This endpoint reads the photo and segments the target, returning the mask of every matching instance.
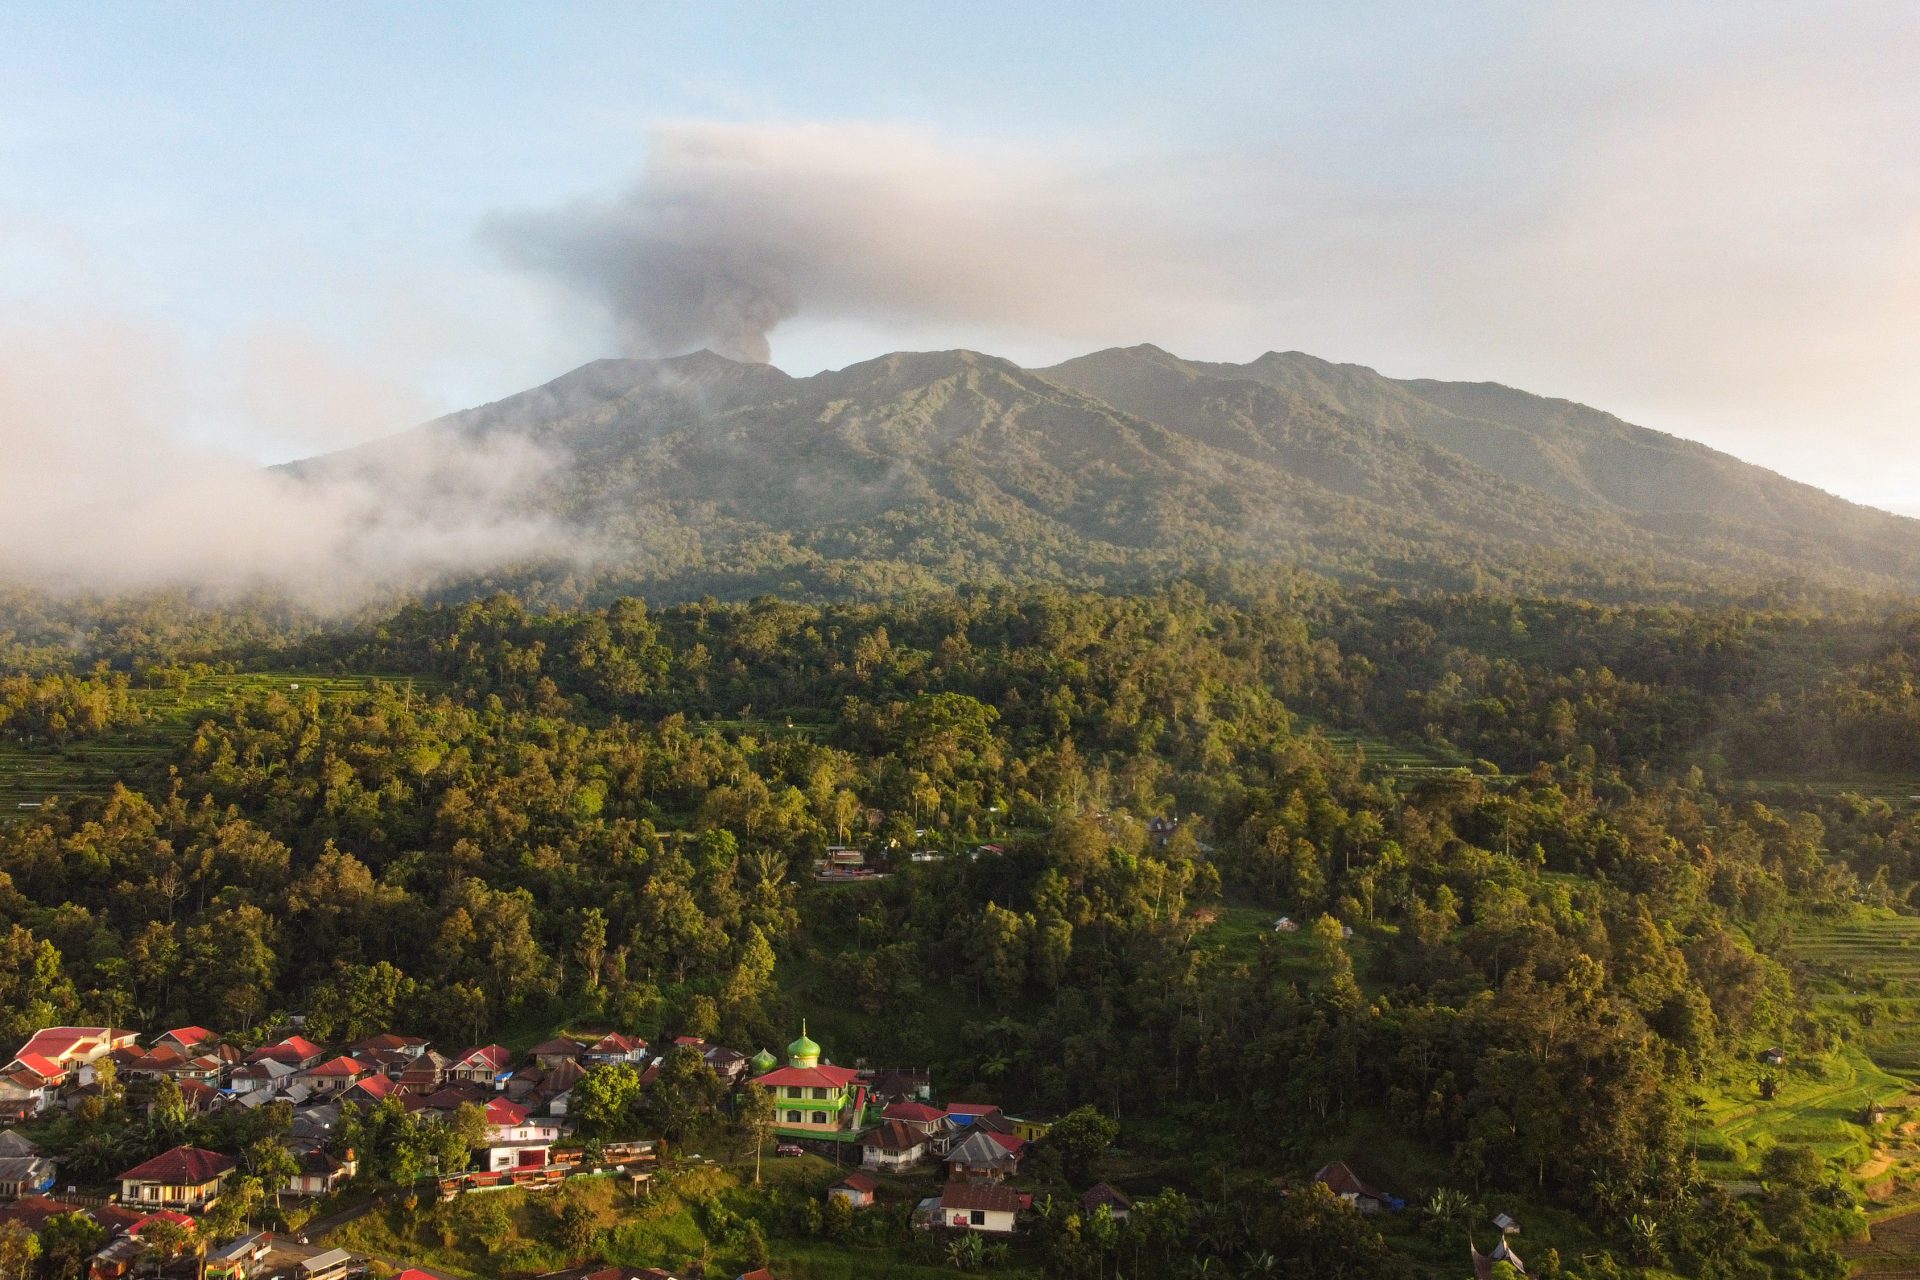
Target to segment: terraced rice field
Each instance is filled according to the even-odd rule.
[[[1751,1176],[1751,1165],[1766,1148],[1778,1144],[1810,1145],[1824,1157],[1839,1158],[1854,1167],[1870,1157],[1874,1145],[1858,1121],[1869,1104],[1897,1105],[1910,1095],[1908,1080],[1883,1069],[1863,1053],[1847,1048],[1816,1063],[1793,1063],[1777,1072],[1778,1092],[1769,1102],[1760,1099],[1757,1084],[1759,1069],[1742,1070],[1714,1082],[1696,1116],[1702,1143],[1702,1162],[1711,1176],[1735,1181]]]
[[[1903,1213],[1872,1223],[1870,1240],[1843,1244],[1839,1251],[1849,1260],[1854,1277],[1871,1277],[1875,1280],[1920,1280],[1920,1209]]]
[[[1737,785],[1756,796],[1805,794],[1826,797],[1850,793],[1885,802],[1896,808],[1910,808],[1920,803],[1920,780],[1908,775],[1864,774],[1834,778],[1746,779]]]
[[[1322,737],[1338,749],[1362,751],[1369,766],[1388,773],[1416,778],[1456,775],[1472,763],[1467,757],[1424,745],[1392,742],[1347,731],[1302,723],[1297,731],[1302,733],[1317,727]]]
[[[283,672],[207,676],[178,689],[145,689],[133,691],[148,719],[112,735],[59,748],[35,747],[0,743],[0,820],[25,815],[55,796],[104,795],[118,782],[138,787],[158,772],[202,719],[231,705],[238,699],[272,689],[296,696],[303,691],[317,691],[324,699],[364,693],[380,681],[427,690],[437,684],[408,676],[344,676]]]
[[[1790,950],[1807,965],[1816,1002],[1844,1004],[1863,1017],[1862,1046],[1886,1070],[1920,1076],[1920,917],[1888,915],[1861,915],[1844,920],[1807,922],[1795,927]]]

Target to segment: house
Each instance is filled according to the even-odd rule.
[[[854,1070],[821,1064],[821,1047],[809,1038],[803,1022],[802,1035],[788,1046],[789,1065],[753,1079],[752,1085],[768,1090],[776,1102],[774,1133],[782,1137],[818,1138],[835,1141],[854,1141],[865,1110],[866,1094]]]
[[[706,1046],[702,1051],[702,1056],[707,1065],[723,1083],[730,1087],[736,1085],[748,1072],[748,1058],[736,1050],[719,1046]]]
[[[1012,1133],[995,1129],[980,1130],[976,1124],[976,1131],[984,1131],[989,1138],[1004,1148],[1014,1157],[1016,1170],[1024,1159],[1029,1143]],[[980,1124],[992,1123],[992,1120],[982,1120]]]
[[[1786,1065],[1786,1054],[1783,1048],[1776,1046],[1762,1051],[1758,1056],[1760,1062],[1765,1065],[1777,1067]]]
[[[928,1101],[931,1096],[931,1074],[926,1068],[884,1068],[868,1072],[864,1078],[873,1097],[886,1101]]]
[[[188,1061],[188,1057],[171,1045],[157,1045],[123,1067],[123,1078],[129,1082],[152,1081],[171,1076]]]
[[[297,1280],[338,1280],[357,1270],[364,1270],[364,1265],[357,1262],[353,1256],[345,1250],[336,1248],[315,1255],[295,1264],[294,1273]]]
[[[260,1048],[247,1056],[245,1063],[251,1065],[271,1060],[287,1064],[297,1071],[310,1067],[320,1062],[324,1055],[324,1050],[318,1045],[296,1034]]]
[[[300,1149],[327,1144],[332,1141],[340,1121],[340,1110],[338,1104],[322,1104],[299,1109],[293,1117],[288,1134],[290,1142]]]
[[[416,1063],[416,1056],[401,1050],[377,1049],[353,1050],[349,1056],[369,1067],[373,1072],[390,1079],[395,1079]]]
[[[137,1033],[105,1027],[62,1027],[47,1028],[37,1031],[1,1071],[9,1072],[18,1066],[25,1066],[44,1075],[55,1074],[63,1076],[68,1072],[77,1070],[118,1049],[134,1047],[137,1043]],[[53,1064],[54,1069],[51,1073],[43,1069],[44,1062]],[[83,1083],[91,1074],[83,1073]]]
[[[357,1160],[351,1148],[338,1157],[316,1147],[298,1155],[299,1171],[290,1176],[284,1191],[294,1195],[329,1195],[357,1174]]]
[[[1469,1241],[1470,1259],[1476,1280],[1492,1280],[1495,1265],[1505,1261],[1519,1276],[1526,1277],[1528,1273],[1522,1260],[1513,1250],[1507,1239],[1503,1237],[1490,1254],[1481,1254],[1473,1243]]]
[[[181,1082],[193,1080],[215,1085],[225,1076],[235,1056],[230,1050],[224,1052],[212,1051],[191,1055],[184,1054],[172,1044],[162,1043],[125,1063],[120,1069],[125,1080],[132,1081],[155,1081],[167,1077]]]
[[[1275,922],[1273,928],[1275,932],[1284,933],[1296,933],[1299,929],[1298,923],[1288,916],[1281,916]]]
[[[1088,1190],[1079,1200],[1083,1216],[1090,1217],[1104,1204],[1114,1221],[1125,1221],[1129,1218],[1132,1204],[1130,1197],[1120,1190],[1105,1182],[1099,1182]]]
[[[581,1041],[568,1037],[555,1037],[535,1046],[528,1055],[541,1067],[550,1070],[566,1062],[577,1062],[589,1047]]]
[[[543,1102],[548,1113],[556,1117],[566,1116],[569,1104],[571,1092],[586,1072],[577,1061],[568,1060],[548,1071],[536,1094],[537,1101]]]
[[[883,1120],[881,1124],[867,1131],[861,1138],[861,1163],[865,1168],[891,1170],[909,1168],[921,1162],[931,1152],[931,1140],[922,1132],[899,1120]]]
[[[955,1125],[965,1126],[973,1124],[976,1119],[983,1117],[999,1116],[1003,1114],[1002,1110],[998,1105],[985,1103],[952,1103],[947,1106],[945,1111]]]
[[[216,1200],[224,1182],[236,1164],[231,1157],[199,1148],[180,1145],[118,1175],[121,1202],[145,1208],[204,1210]]]
[[[183,1104],[190,1115],[206,1115],[216,1110],[220,1099],[220,1092],[211,1084],[198,1078],[187,1078],[180,1081],[178,1086]]]
[[[353,1058],[342,1055],[303,1069],[293,1076],[293,1083],[306,1086],[310,1097],[324,1098],[343,1094],[359,1081],[375,1073],[372,1067]]]
[[[366,1038],[347,1046],[348,1052],[356,1056],[394,1054],[410,1060],[420,1057],[426,1050],[429,1043],[426,1038],[400,1035],[388,1032],[383,1032]]]
[[[446,1072],[447,1079],[479,1084],[491,1089],[499,1083],[509,1070],[512,1055],[502,1046],[494,1044],[470,1049],[453,1060]]]
[[[40,1150],[36,1144],[15,1130],[0,1131],[0,1158],[30,1157],[40,1155]]]
[[[628,1036],[618,1032],[607,1034],[591,1045],[585,1048],[579,1056],[581,1061],[588,1066],[613,1065],[624,1063],[634,1065],[644,1065],[650,1056],[647,1042],[636,1036]]]
[[[396,1078],[402,1089],[411,1092],[431,1093],[443,1084],[452,1065],[452,1060],[432,1049],[428,1049],[414,1059],[413,1063],[401,1071]]]
[[[504,1098],[495,1097],[485,1105],[488,1128],[485,1144],[478,1153],[482,1169],[491,1172],[543,1167],[548,1164],[551,1148],[561,1137],[562,1131],[557,1123],[530,1118],[525,1108]]]
[[[945,1227],[999,1234],[1012,1234],[1015,1229],[1015,1220],[1022,1207],[1021,1197],[1010,1189],[999,1185],[968,1182],[950,1182],[944,1188],[938,1202],[938,1222]]]
[[[194,1058],[202,1051],[213,1047],[218,1038],[214,1033],[204,1027],[189,1026],[166,1031],[155,1040],[154,1049],[169,1048],[183,1058]]]
[[[1013,1133],[1028,1143],[1040,1141],[1047,1136],[1058,1117],[1051,1112],[1029,1111],[1018,1117],[1007,1117]]]
[[[243,1094],[258,1092],[268,1096],[280,1092],[300,1068],[296,1064],[276,1058],[264,1058],[257,1061],[250,1061],[234,1070],[229,1081],[229,1087],[234,1093]]]
[[[400,1090],[400,1085],[390,1077],[380,1074],[369,1074],[357,1080],[339,1096],[344,1100],[351,1101],[364,1108],[370,1108]]]
[[[929,1140],[933,1140],[945,1134],[953,1125],[946,1111],[919,1102],[905,1101],[889,1104],[881,1113],[882,1121],[897,1121],[914,1130]]]
[[[484,1106],[495,1096],[481,1086],[465,1082],[453,1082],[427,1095],[408,1094],[403,1098],[409,1110],[421,1110],[449,1115],[466,1102]]]
[[[0,1198],[11,1200],[45,1193],[53,1188],[57,1174],[57,1166],[53,1160],[35,1155],[0,1157]]]
[[[1339,1198],[1347,1202],[1363,1213],[1375,1213],[1387,1206],[1392,1198],[1363,1181],[1344,1162],[1336,1161],[1324,1166],[1313,1175],[1313,1180],[1326,1186]]]
[[[8,1123],[18,1123],[52,1107],[67,1074],[48,1060],[49,1074],[24,1066],[16,1065],[0,1074],[0,1119]]]
[[[951,1149],[945,1158],[949,1180],[999,1182],[1016,1172],[1020,1156],[998,1141],[993,1133],[979,1132],[970,1134]]]
[[[265,1232],[256,1232],[238,1238],[208,1253],[205,1260],[204,1273],[206,1280],[247,1280],[272,1250],[272,1236]]]
[[[89,1262],[88,1273],[90,1280],[114,1280],[129,1273],[146,1259],[150,1251],[150,1242],[142,1237],[147,1229],[157,1223],[182,1228],[190,1235],[197,1229],[194,1219],[185,1214],[170,1210],[159,1210],[140,1216],[126,1227],[124,1233],[110,1237],[106,1245],[93,1255]],[[187,1246],[183,1244],[175,1250],[175,1255],[186,1252]]]
[[[878,1184],[872,1177],[856,1170],[846,1175],[828,1189],[827,1196],[829,1200],[840,1199],[846,1200],[854,1211],[872,1207]]]

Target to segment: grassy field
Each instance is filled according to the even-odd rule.
[[[274,689],[293,696],[316,690],[323,698],[362,694],[381,681],[421,689],[434,687],[433,682],[407,676],[345,676],[290,672],[204,676],[179,689],[137,689],[132,692],[146,719],[98,739],[57,748],[0,743],[0,819],[20,816],[55,796],[106,795],[118,781],[138,788],[156,776],[201,721],[244,698]]]

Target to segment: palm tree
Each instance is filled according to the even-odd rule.
[[[1272,1252],[1261,1250],[1250,1255],[1244,1262],[1241,1273],[1243,1280],[1255,1280],[1255,1278],[1275,1276],[1278,1272],[1279,1260]]]

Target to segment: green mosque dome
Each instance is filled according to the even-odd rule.
[[[804,1019],[801,1036],[787,1047],[791,1066],[798,1067],[817,1067],[821,1052],[820,1046],[807,1035]]]

